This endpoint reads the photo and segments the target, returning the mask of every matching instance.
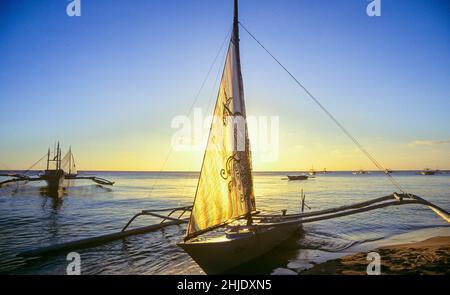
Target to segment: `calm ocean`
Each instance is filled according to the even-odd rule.
[[[110,188],[102,187],[87,181],[78,181],[70,186],[62,199],[58,202],[41,194],[40,188],[42,184],[12,185],[0,189],[0,273],[15,274],[66,274],[66,253],[44,258],[23,259],[15,257],[19,252],[57,243],[119,231],[133,215],[144,209],[152,209],[191,205],[193,201],[198,173],[114,172],[96,172],[95,175],[117,182]],[[341,218],[304,225],[303,230],[285,243],[243,269],[242,273],[277,274],[297,272],[312,264],[379,245],[397,239],[416,239],[439,232],[450,232],[450,226],[427,208],[413,205],[388,208]],[[300,190],[305,190],[307,205],[316,210],[362,201],[392,193],[395,189],[380,172],[367,175],[354,175],[349,172],[337,172],[321,175],[306,181],[286,181],[286,172],[255,172],[254,185],[258,210],[272,212],[288,209],[288,213],[298,212],[300,208]],[[176,245],[182,238],[185,232],[185,225],[168,227],[161,231],[130,237],[88,249],[76,250],[81,256],[81,274],[199,274],[203,273],[193,260]],[[413,171],[393,173],[407,191],[420,195],[445,209],[450,211],[450,174],[441,174],[433,176],[422,176]],[[137,219],[133,226],[141,226],[157,223],[158,219],[144,216]]]

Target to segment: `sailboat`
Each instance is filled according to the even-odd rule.
[[[47,161],[47,166],[45,172],[39,177],[47,182],[47,187],[49,194],[53,195],[57,195],[58,191],[63,188],[64,181],[66,173],[62,167],[62,159],[61,155],[62,155],[60,146],[59,141],[55,150],[52,158],[51,156],[50,149],[48,150]],[[55,163],[53,169],[50,167],[51,163]]]
[[[245,104],[240,60],[239,39],[238,0],[234,0],[234,13],[233,30],[229,44],[209,135],[200,173],[193,205],[192,205],[185,238],[179,244],[207,274],[216,274],[229,271],[266,253],[290,237],[301,228],[302,224],[357,214],[391,206],[417,204],[427,206],[446,221],[450,223],[450,214],[442,208],[416,195],[406,192],[396,180],[387,172],[387,177],[400,192],[395,192],[389,195],[345,206],[304,213],[298,212],[287,214],[287,210],[282,210],[280,214],[264,215],[257,211],[253,187],[253,181],[250,142],[248,138]],[[308,95],[336,124],[381,171],[386,171],[383,167],[336,119],[241,23],[241,25],[250,35],[291,77]],[[179,223],[184,222],[170,216],[177,210],[187,211],[186,207],[165,209],[162,211],[171,211],[167,217],[153,213],[156,211],[143,211],[132,218],[127,225],[140,215],[152,215]],[[369,174],[362,169],[354,174]]]
[[[59,141],[55,146],[53,153],[49,147],[47,154],[27,170],[25,172],[10,174],[12,173],[0,174],[0,176],[9,177],[9,179],[0,182],[0,188],[4,185],[12,183],[27,182],[45,181],[47,185],[46,188],[48,195],[56,197],[62,196],[61,192],[67,187],[68,183],[66,180],[79,180],[83,179],[87,180],[91,180],[100,185],[113,185],[114,182],[95,176],[89,176],[79,175],[77,169],[74,156],[71,147],[64,157],[62,157],[62,152]],[[36,176],[29,176],[27,173],[36,165],[42,161],[46,156],[47,160],[45,170]]]
[[[282,216],[262,218],[257,213],[254,195],[250,143],[248,137],[242,75],[241,71],[239,41],[238,1],[234,0],[234,13],[233,30],[229,44],[214,113],[196,192],[195,198],[184,241],[178,244],[189,254],[206,273],[211,274],[222,273],[260,256],[267,252],[288,238],[300,228],[299,219],[293,220],[284,220]]]
[[[425,176],[434,175],[436,174],[436,171],[434,171],[429,168],[426,168],[420,172],[420,174]]]

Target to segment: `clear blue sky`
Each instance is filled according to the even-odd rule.
[[[56,139],[72,147],[82,169],[110,169],[159,170],[174,131],[169,125],[174,115],[186,114],[208,69],[231,26],[232,0],[82,0],[82,16],[69,18],[66,14],[67,0],[11,0],[0,3],[0,164],[12,168],[26,168],[39,158]],[[240,20],[255,35],[387,166],[394,168],[450,168],[450,0],[382,0],[382,16],[370,18],[366,14],[367,0],[240,0]],[[280,115],[281,134],[280,159],[275,163],[264,163],[255,158],[255,170],[273,170],[328,166],[337,169],[373,168],[361,157],[354,155],[354,147],[245,32],[241,31],[242,64],[248,115]],[[193,155],[175,154],[166,168],[170,170],[197,170],[201,152]],[[223,53],[196,106],[206,108],[211,97],[215,97],[214,78],[222,66]],[[195,159],[189,165],[179,161],[187,157]]]

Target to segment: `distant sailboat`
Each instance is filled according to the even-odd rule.
[[[285,220],[278,218],[268,218],[255,224],[252,215],[256,214],[256,205],[254,196],[250,146],[245,120],[246,114],[240,61],[239,42],[238,3],[235,1],[233,33],[230,41],[214,114],[214,118],[220,120],[213,120],[201,170],[194,202],[187,230],[187,235],[183,242],[179,244],[200,266],[208,274],[220,273],[260,256],[291,236],[299,227],[299,219],[293,220]],[[231,226],[230,222],[242,219],[246,221],[246,225],[237,225]],[[228,225],[226,231],[214,231],[214,230]],[[237,120],[243,124],[231,124]]]
[[[40,177],[47,182],[48,193],[56,196],[59,190],[60,190],[65,186],[63,185],[66,173],[63,169],[61,164],[62,164],[61,150],[59,141],[55,150],[52,158],[50,154],[50,148],[48,151],[47,162],[47,166],[45,171]],[[51,163],[54,163],[54,167],[51,167]],[[70,152],[69,157],[72,157]]]
[[[88,179],[102,185],[113,185],[114,182],[95,176],[86,176],[78,175],[77,167],[75,161],[71,148],[69,150],[63,158],[59,141],[55,146],[53,153],[49,148],[47,153],[45,156],[47,159],[45,170],[37,176],[30,176],[26,174],[31,170],[31,168],[45,158],[42,158],[28,170],[22,173],[6,174],[0,174],[0,175],[11,178],[1,182],[0,183],[0,187],[7,184],[22,182],[45,181],[47,185],[46,188],[47,194],[54,197],[58,197],[62,196],[61,192],[68,186],[68,182],[65,180],[73,180]]]
[[[436,173],[437,172],[428,168],[425,168],[425,169],[421,171],[421,174],[425,176],[435,175]]]

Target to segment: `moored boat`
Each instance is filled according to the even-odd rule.
[[[185,239],[178,245],[186,251],[207,274],[215,274],[224,272],[260,256],[290,237],[299,227],[300,218],[285,220],[282,216],[266,218],[255,220],[253,216],[257,214],[254,194],[250,147],[248,136],[242,77],[240,61],[239,41],[238,2],[234,0],[234,12],[233,31],[230,41],[218,95],[214,116],[221,120],[213,120],[200,174],[195,197]],[[231,124],[234,119],[244,124]]]
[[[369,172],[361,169],[360,170],[352,172],[354,175],[362,175],[369,174]]]
[[[428,168],[425,168],[425,169],[421,171],[421,174],[425,176],[429,176],[437,174],[435,173],[437,172]]]
[[[34,182],[45,181],[47,185],[44,189],[45,193],[53,197],[61,197],[64,190],[71,183],[67,180],[79,180],[83,179],[87,180],[91,180],[101,185],[113,185],[114,182],[94,176],[83,176],[78,175],[74,157],[71,149],[62,157],[61,147],[58,141],[52,154],[49,148],[47,154],[26,171],[22,173],[15,173],[1,174],[9,178],[11,178],[0,182],[0,187],[11,183],[28,182]],[[46,156],[47,160],[45,170],[38,175],[27,175],[28,172],[36,165],[42,161]]]
[[[60,192],[64,189],[64,181],[66,173],[63,169],[61,164],[62,162],[61,150],[59,141],[55,150],[52,159],[50,153],[50,149],[48,150],[47,159],[47,165],[46,169],[43,174],[40,175],[41,179],[47,183],[47,191],[49,195],[54,196],[61,196]],[[51,163],[54,163],[54,169],[51,169]]]
[[[287,175],[288,180],[292,180],[290,181],[297,180],[306,180],[310,177],[307,175],[302,174],[300,175]]]

